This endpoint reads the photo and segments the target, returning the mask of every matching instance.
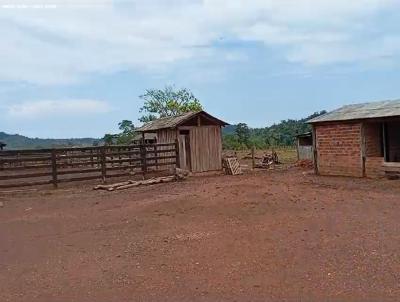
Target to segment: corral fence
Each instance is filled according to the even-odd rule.
[[[145,177],[146,173],[169,170],[174,167],[179,161],[179,147],[176,142],[165,144],[127,145],[104,146],[77,148],[64,148],[29,150],[14,150],[0,151],[0,189],[5,188],[31,186],[45,185],[52,184],[55,188],[60,183],[99,179],[105,182],[110,178],[129,176],[141,174]]]

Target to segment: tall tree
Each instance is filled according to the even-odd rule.
[[[246,146],[246,147],[250,147],[250,139],[251,133],[249,128],[247,124],[245,123],[240,123],[238,124],[237,124],[235,132],[238,138],[239,143]]]
[[[173,116],[190,111],[200,111],[203,109],[199,100],[195,97],[191,91],[185,88],[177,90],[172,86],[167,86],[162,90],[154,89],[146,90],[145,94],[139,97],[144,100],[144,104],[140,111],[140,112],[145,114],[139,119],[142,122],[147,122],[155,119],[161,117]]]
[[[134,138],[135,134],[135,127],[131,120],[123,120],[118,124],[119,128],[122,132],[116,135],[117,144],[127,144],[131,143]]]
[[[114,135],[110,134],[105,134],[103,138],[101,139],[103,140],[105,145],[112,145],[114,142]]]

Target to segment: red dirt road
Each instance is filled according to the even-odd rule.
[[[223,176],[192,178],[180,183],[160,185],[117,192],[100,192],[79,188],[20,195],[0,194],[4,207],[0,208],[0,301],[80,301],[313,301],[400,301],[400,182],[304,176],[301,171],[277,171],[232,177]]]

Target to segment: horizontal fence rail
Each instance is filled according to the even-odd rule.
[[[98,147],[48,149],[32,150],[14,150],[0,151],[0,189],[5,188],[42,185],[51,184],[55,187],[60,183],[97,179],[101,179],[104,183],[109,178],[128,176],[139,174],[145,176],[146,173],[167,170],[176,166],[179,161],[179,154],[178,145],[176,142],[167,144],[102,146]]]

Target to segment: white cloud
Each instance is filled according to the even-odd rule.
[[[72,116],[88,116],[107,113],[112,109],[109,104],[103,101],[84,99],[77,99],[73,100],[45,100],[24,102],[12,105],[7,108],[7,117],[15,119],[33,119],[49,117]]]
[[[223,37],[240,42],[252,41],[261,42],[268,48],[278,47],[281,57],[292,63],[316,65],[338,63],[348,63],[372,60],[386,54],[400,56],[399,48],[390,44],[385,32],[379,33],[379,23],[373,18],[383,12],[400,8],[398,0],[251,0],[186,0],[148,0],[115,1],[107,0],[88,0],[81,2],[69,0],[49,1],[28,1],[19,2],[31,5],[40,4],[57,4],[56,8],[49,9],[31,8],[0,8],[0,80],[23,81],[44,84],[62,83],[76,81],[91,73],[108,73],[132,69],[148,72],[164,70],[172,64],[187,60],[232,60],[232,52],[238,58],[247,56],[229,49],[217,48],[213,45]],[[380,45],[386,42],[387,46],[365,51],[369,44]],[[392,40],[398,39],[389,33]]]

